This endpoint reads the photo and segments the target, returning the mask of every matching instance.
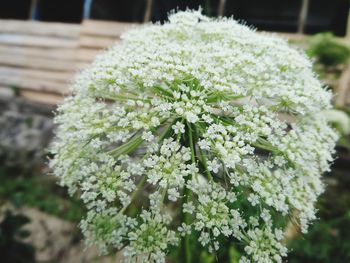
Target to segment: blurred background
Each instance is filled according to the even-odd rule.
[[[54,126],[52,120],[56,106],[69,91],[68,87],[75,73],[89,64],[97,53],[120,39],[120,34],[129,28],[153,21],[166,21],[168,12],[175,9],[181,10],[202,8],[204,14],[211,16],[231,16],[262,31],[274,31],[289,39],[291,45],[303,49],[314,62],[314,69],[322,81],[334,91],[334,110],[327,113],[327,117],[342,135],[337,145],[337,156],[330,173],[323,175],[327,189],[318,202],[319,218],[311,228],[308,234],[302,236],[292,228],[286,229],[291,252],[287,260],[292,263],[338,263],[350,262],[350,63],[350,51],[349,0],[158,0],[0,0],[0,262],[6,263],[57,262],[120,262],[116,256],[99,257],[96,249],[85,249],[77,226],[84,213],[84,209],[78,198],[68,196],[65,189],[58,186],[56,178],[47,169],[47,147],[52,138]],[[238,257],[234,248],[227,246],[228,262],[235,263]],[[211,255],[203,254],[198,262],[210,263],[215,261]]]

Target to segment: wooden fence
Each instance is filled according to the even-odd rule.
[[[48,104],[55,104],[62,100],[63,96],[69,94],[69,86],[75,74],[89,64],[97,53],[120,39],[120,35],[125,31],[138,25],[137,24],[89,20],[85,20],[80,24],[51,23],[34,21],[0,20],[0,96],[20,96],[27,99]],[[338,95],[335,100],[336,105],[343,107],[350,104],[350,66],[342,73],[339,83],[335,84]],[[298,40],[304,36],[298,34],[287,34],[286,37]]]
[[[59,102],[63,96],[69,94],[69,85],[73,78],[74,74],[88,65],[93,59],[96,54],[120,39],[120,35],[128,29],[134,26],[133,24],[100,21],[86,20],[81,24],[72,24],[9,20],[0,20],[0,96],[21,96],[28,99],[40,102],[51,104]]]

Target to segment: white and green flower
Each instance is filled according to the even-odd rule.
[[[321,112],[330,109],[331,93],[322,87],[312,70],[311,62],[300,51],[290,48],[286,41],[275,36],[256,32],[232,19],[213,19],[203,16],[197,10],[171,14],[169,23],[147,25],[124,34],[121,42],[97,57],[90,68],[78,75],[72,87],[73,94],[60,105],[55,121],[57,125],[57,138],[52,147],[53,158],[50,164],[62,185],[69,188],[70,193],[79,193],[88,210],[87,216],[80,225],[89,243],[96,244],[104,251],[125,247],[126,262],[164,262],[166,254],[182,240],[188,241],[189,235],[198,236],[198,242],[212,251],[219,250],[222,238],[235,239],[243,245],[245,253],[240,262],[281,262],[287,251],[281,241],[283,234],[276,222],[292,217],[304,232],[315,217],[315,202],[324,189],[320,176],[323,172],[328,171],[337,138],[336,132],[329,127]]]

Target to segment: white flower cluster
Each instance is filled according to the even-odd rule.
[[[289,47],[286,41],[274,36],[255,32],[231,19],[213,19],[203,16],[197,10],[171,14],[169,23],[148,25],[124,34],[122,42],[97,57],[91,67],[80,74],[73,85],[73,95],[62,104],[55,119],[57,126],[57,139],[52,146],[54,157],[50,162],[54,172],[71,193],[78,192],[89,210],[87,216],[80,224],[89,244],[98,244],[103,252],[124,247],[126,262],[164,262],[167,253],[190,235],[199,237],[198,242],[212,251],[220,250],[220,242],[224,237],[238,240],[244,248],[241,262],[281,262],[286,253],[281,228],[291,218],[305,232],[311,220],[315,219],[315,202],[324,189],[320,175],[329,169],[337,135],[327,124],[322,112],[330,108],[331,93],[325,90],[312,72],[311,64],[302,53]]]

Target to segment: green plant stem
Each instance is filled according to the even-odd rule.
[[[143,176],[136,187],[136,189],[132,194],[130,198],[131,201],[138,195],[142,188],[145,182],[146,182],[147,176]],[[124,206],[119,212],[119,214],[122,214],[128,207],[128,205]]]
[[[210,181],[213,181],[213,178],[209,170],[208,171],[207,160],[206,158],[202,152],[202,151],[203,150],[199,149],[198,153],[201,161],[204,167],[205,171],[205,172],[207,176]]]
[[[123,96],[121,95],[117,95],[119,96],[115,96],[111,97],[113,96],[106,97],[107,99],[124,101],[133,100],[131,101],[136,101],[151,102],[151,99],[139,98],[135,97],[137,98]]]
[[[136,189],[133,193],[130,198],[130,199],[132,202],[137,195],[138,195],[141,190],[147,179],[147,176],[143,176],[136,187]],[[165,139],[168,133],[172,128],[171,127],[171,123],[163,132],[160,136],[157,142],[158,143]],[[124,212],[128,207],[128,205],[124,206],[119,212],[120,214]],[[145,158],[149,155],[145,154],[143,158]]]
[[[188,123],[187,126],[188,124],[189,138],[189,143],[191,151],[191,159],[192,163],[195,163],[195,147],[193,139],[193,135],[191,127]]]
[[[189,235],[185,235],[185,236],[182,240],[183,253],[184,261],[186,263],[190,263],[192,262],[192,258],[190,246],[190,237]],[[193,138],[193,134],[191,124],[187,123],[188,130],[189,144],[191,151],[191,162],[194,163],[196,162],[195,146]],[[188,202],[190,198],[190,192],[186,186],[185,185],[184,192],[184,203]],[[190,215],[186,213],[182,213],[183,218],[183,222],[185,222],[188,226],[190,223]],[[189,175],[186,179],[186,183],[191,180],[192,175]]]
[[[131,139],[127,142],[116,148],[108,152],[110,154],[114,154],[117,156],[121,155],[122,154],[126,154],[131,152],[144,142],[141,136],[142,135],[138,135]]]

